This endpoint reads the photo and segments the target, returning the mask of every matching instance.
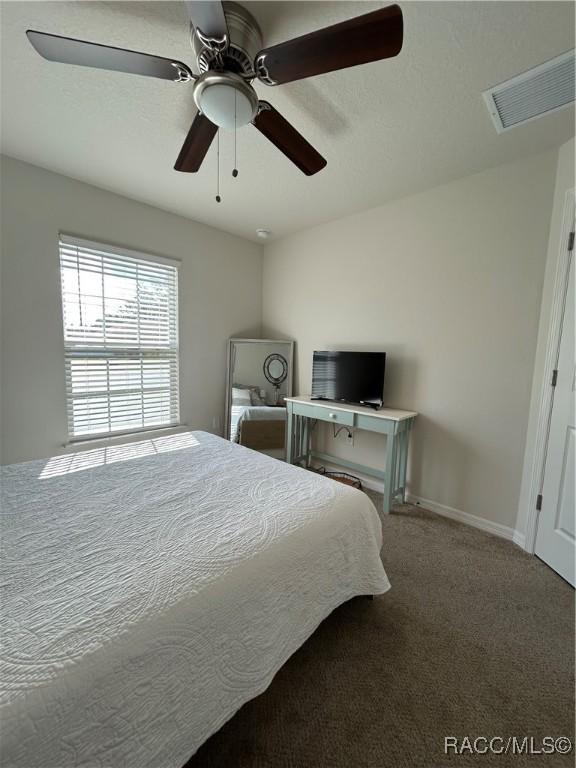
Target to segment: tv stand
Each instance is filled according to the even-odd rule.
[[[287,439],[286,462],[309,467],[312,458],[318,459],[327,463],[343,467],[384,481],[384,493],[383,512],[388,513],[394,499],[405,500],[405,491],[409,435],[417,412],[383,408],[376,409],[372,406],[359,406],[333,402],[309,397],[290,397],[286,399],[287,413]],[[387,440],[384,471],[311,450],[310,443],[311,433],[310,422],[317,420],[333,423],[386,435]]]

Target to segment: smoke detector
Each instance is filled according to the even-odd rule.
[[[571,50],[560,55],[483,92],[483,96],[497,132],[501,133],[509,129],[565,108],[575,101],[575,51]]]

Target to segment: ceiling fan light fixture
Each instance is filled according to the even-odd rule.
[[[258,107],[258,98],[254,89],[242,78],[232,73],[223,73],[210,71],[201,76],[196,83],[194,89],[194,99],[199,110],[213,123],[219,127],[230,130],[243,126],[251,122],[256,114]]]

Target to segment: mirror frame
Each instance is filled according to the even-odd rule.
[[[228,340],[227,357],[226,389],[224,423],[224,438],[230,441],[230,415],[233,367],[232,364],[232,357],[234,345],[246,343],[275,344],[282,344],[288,346],[288,353],[286,357],[288,365],[288,373],[286,379],[286,396],[289,397],[293,395],[293,380],[294,372],[293,368],[294,354],[294,341],[289,339],[261,339],[239,338],[231,338]]]

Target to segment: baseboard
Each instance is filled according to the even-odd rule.
[[[512,541],[521,548],[525,550],[526,548],[526,538],[524,534],[516,530],[514,532]]]
[[[375,492],[383,494],[384,492],[384,486],[383,482],[377,480],[377,479],[364,476],[360,477],[362,482],[362,486],[366,488]]]
[[[525,545],[525,535],[509,527],[463,511],[407,492],[406,500],[410,503],[422,506],[428,510],[440,515],[479,529],[510,541],[524,549]],[[359,475],[364,487],[375,492],[383,493],[384,489],[383,483],[376,479]],[[330,466],[337,468],[336,464]]]
[[[515,530],[509,527],[463,511],[411,494],[407,494],[407,500],[411,503],[420,505],[427,509],[440,515],[463,523],[519,544],[518,538],[521,536]]]

